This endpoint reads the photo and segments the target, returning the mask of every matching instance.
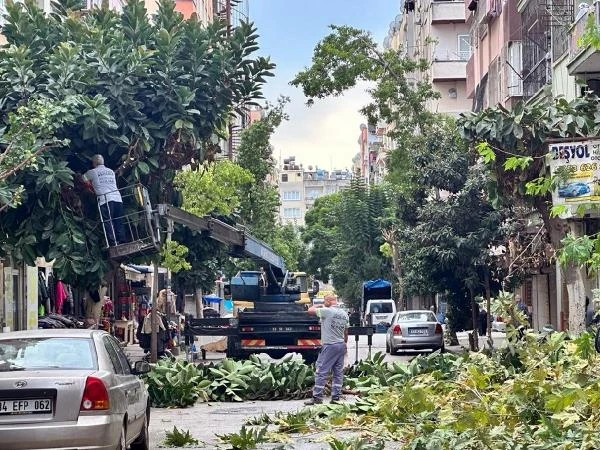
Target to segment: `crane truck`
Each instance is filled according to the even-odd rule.
[[[287,272],[283,258],[269,246],[251,235],[242,227],[233,226],[210,216],[199,217],[169,204],[159,204],[153,209],[146,190],[138,185],[134,190],[138,206],[137,211],[123,218],[130,230],[132,241],[111,246],[107,238],[108,255],[117,260],[131,256],[151,253],[159,250],[161,222],[177,223],[204,234],[228,246],[231,256],[254,259],[262,269],[257,271],[241,271],[230,280],[231,297],[234,303],[234,318],[186,318],[185,330],[186,336],[227,336],[227,357],[239,359],[255,353],[267,353],[270,357],[279,358],[290,352],[300,353],[308,363],[315,361],[321,348],[319,319],[307,313],[307,305],[310,301],[307,291],[308,279],[304,272]]]

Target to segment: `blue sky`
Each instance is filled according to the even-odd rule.
[[[358,151],[359,126],[364,120],[357,110],[369,101],[364,85],[350,91],[342,97],[319,100],[310,109],[305,106],[306,99],[299,89],[289,86],[289,82],[297,72],[309,65],[315,44],[326,35],[330,24],[349,25],[369,30],[380,44],[387,34],[390,23],[399,12],[399,0],[249,0],[250,19],[257,25],[260,36],[260,53],[271,58],[277,65],[274,78],[269,79],[264,90],[267,99],[274,102],[281,93],[292,98],[286,110],[290,117],[289,121],[281,125],[273,137],[276,159],[296,155],[296,161],[307,165],[316,165],[324,169],[337,168],[350,168],[352,158]]]

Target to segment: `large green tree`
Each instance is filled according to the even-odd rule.
[[[130,0],[120,13],[105,8],[95,9],[86,14],[78,14],[80,4],[65,0],[54,4],[54,12],[48,16],[32,1],[9,3],[3,32],[8,42],[0,52],[0,121],[4,126],[4,140],[15,134],[17,125],[10,117],[24,107],[35,110],[36,105],[47,101],[56,106],[68,103],[67,120],[40,137],[62,145],[37,153],[32,166],[39,169],[17,171],[5,180],[9,186],[23,186],[19,207],[3,212],[1,242],[3,251],[30,264],[37,255],[53,261],[58,276],[76,285],[95,284],[109,267],[106,254],[101,250],[102,233],[94,198],[84,194],[77,175],[89,168],[91,156],[96,153],[104,154],[107,166],[116,169],[120,186],[141,182],[149,186],[152,202],[171,201],[174,174],[186,164],[196,168],[204,159],[214,159],[216,136],[224,134],[232,113],[262,97],[260,88],[273,67],[268,59],[250,56],[258,48],[256,30],[251,24],[242,23],[229,34],[224,23],[217,21],[205,26],[194,20],[185,20],[175,10],[172,0],[160,0],[158,13],[150,20],[141,0]]]
[[[377,242],[385,241],[380,250],[387,256],[399,286],[400,295],[432,294],[446,291],[456,307],[464,311],[463,316],[470,310],[469,299],[482,290],[485,283],[484,262],[491,244],[496,241],[499,217],[490,204],[486,194],[487,180],[459,134],[454,119],[431,112],[430,106],[439,96],[426,77],[429,63],[423,59],[406,57],[402,49],[381,50],[369,33],[346,26],[332,26],[332,32],[317,44],[311,66],[299,73],[291,83],[301,87],[312,103],[315,98],[339,95],[360,81],[370,81],[373,87],[368,90],[371,101],[361,110],[373,124],[384,120],[388,125],[387,134],[395,143],[388,156],[385,192],[389,200],[388,211],[379,218]],[[414,81],[414,72],[421,72],[418,83]],[[338,254],[344,254],[345,248],[337,248]],[[349,265],[345,270],[352,272],[353,266]],[[340,235],[349,235],[350,229]]]
[[[589,94],[571,101],[560,98],[545,104],[517,104],[511,111],[501,107],[489,108],[478,113],[465,114],[459,123],[463,136],[480,155],[493,174],[492,183],[488,191],[493,202],[512,208],[526,208],[538,214],[543,222],[542,235],[544,243],[550,244],[555,251],[559,251],[566,243],[561,260],[565,268],[563,272],[569,296],[569,330],[576,332],[584,328],[586,266],[594,270],[600,267],[598,251],[600,243],[578,233],[567,236],[572,227],[578,229],[576,221],[567,222],[559,217],[565,213],[575,219],[596,208],[592,205],[581,205],[574,211],[570,211],[564,205],[552,206],[552,193],[568,174],[568,170],[558,171],[552,177],[547,167],[548,145],[551,140],[570,140],[599,135],[600,129],[599,98]],[[547,264],[552,255],[550,253],[543,262]]]
[[[330,275],[337,293],[351,305],[358,308],[363,282],[375,278],[390,279],[391,273],[388,260],[380,250],[383,241],[381,226],[388,212],[389,203],[384,191],[376,186],[368,188],[360,178],[354,178],[349,187],[336,194],[317,199],[314,207],[307,215],[306,226],[303,231],[303,238],[309,249],[307,261],[309,269],[318,279],[327,282]]]
[[[315,276],[315,278],[324,282],[328,282],[329,276],[333,274],[333,258],[336,252],[339,233],[337,211],[341,196],[340,192],[317,198],[312,206],[307,212],[305,218],[305,226],[302,231],[302,239],[308,246],[308,254],[306,264],[306,270]]]

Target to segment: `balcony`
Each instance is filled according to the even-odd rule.
[[[441,81],[449,81],[466,80],[466,72],[467,60],[435,60],[432,64],[432,82]]]
[[[567,66],[570,75],[579,75],[589,73],[596,73],[600,72],[600,52],[589,46],[580,46],[578,42],[581,37],[584,33],[590,14],[596,14],[596,23],[597,27],[600,10],[600,3],[596,3],[589,7],[587,11],[575,22],[571,29],[569,44],[569,62]]]
[[[466,20],[464,1],[432,1],[432,17],[431,22],[432,24],[455,23],[462,23]]]

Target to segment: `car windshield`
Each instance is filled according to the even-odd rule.
[[[54,369],[97,369],[97,364],[95,360],[91,339],[83,338],[20,338],[0,340],[0,371],[27,370]]]
[[[374,303],[370,303],[369,311],[370,313],[379,314],[390,314],[394,312],[393,309],[393,304],[390,302],[372,302]]]
[[[438,322],[433,313],[429,312],[406,312],[404,313],[399,313],[397,317],[398,322],[414,321],[433,322]]]

